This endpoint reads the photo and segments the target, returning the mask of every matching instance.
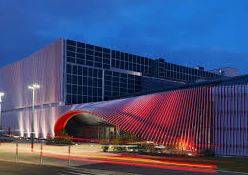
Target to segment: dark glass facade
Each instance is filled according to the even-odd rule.
[[[152,59],[136,55],[100,47],[70,40],[65,40],[65,54],[66,62],[65,66],[66,74],[66,89],[65,93],[66,95],[66,104],[72,104],[92,102],[115,99],[118,98],[128,96],[141,91],[145,85],[143,79],[145,77],[147,81],[150,77],[155,87],[158,80],[161,86],[161,81],[170,81],[184,83],[195,81],[199,79],[208,79],[221,77],[218,75],[202,70],[169,63],[162,59]]]

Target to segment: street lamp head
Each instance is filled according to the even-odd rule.
[[[29,89],[33,90],[41,88],[40,87],[40,85],[36,83],[35,84],[29,85],[28,88]]]
[[[33,86],[35,89],[39,89],[40,87],[40,85],[38,84],[33,84]]]
[[[29,87],[28,85],[28,89],[33,90],[34,88],[34,87],[30,85]]]

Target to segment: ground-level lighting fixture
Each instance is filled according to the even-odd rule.
[[[36,90],[40,89],[40,85],[36,83],[33,84],[28,86],[28,89],[32,90],[32,110],[31,125],[31,136],[30,134],[31,138],[31,149],[33,152],[34,146],[34,136],[35,138],[34,124],[35,108],[35,94]]]

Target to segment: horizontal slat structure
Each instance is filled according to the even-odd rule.
[[[111,101],[97,103],[78,105],[74,106],[70,113],[74,115],[81,113],[90,113],[95,115],[116,126],[121,130],[134,134],[142,139],[160,144],[174,146],[180,149],[198,151],[210,148],[211,132],[211,93],[210,95],[211,90],[208,86],[201,88],[196,88],[172,91],[153,94],[130,98]],[[64,128],[66,123],[72,115],[68,114],[58,120],[55,126],[55,131],[58,132]],[[72,111],[79,111],[76,113]]]

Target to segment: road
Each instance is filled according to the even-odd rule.
[[[219,172],[217,164],[215,159],[208,160],[208,159],[189,158],[150,156],[146,155],[128,154],[104,153],[99,145],[86,144],[82,145],[77,145],[70,147],[70,157],[68,152],[69,146],[55,146],[43,145],[42,154],[41,153],[40,145],[36,145],[33,152],[30,151],[30,145],[26,144],[19,144],[18,151],[18,156],[16,156],[16,144],[9,143],[5,143],[0,145],[0,161],[0,175],[67,175],[100,174],[102,175],[107,174],[117,175],[138,174],[151,175],[178,174],[199,174],[197,175],[206,174],[245,174],[241,173]],[[38,165],[41,161],[43,165]],[[10,162],[6,162],[7,159]],[[71,167],[68,167],[69,163]],[[16,159],[17,163],[14,162]]]
[[[209,173],[189,172],[184,171],[170,170],[155,168],[151,168],[143,167],[141,168],[136,166],[118,165],[114,165],[106,163],[98,163],[78,166],[76,167],[63,167],[43,165],[20,163],[0,161],[0,174],[3,175],[142,175],[161,175],[170,174],[181,175],[185,174],[200,175],[209,174]],[[222,175],[227,175],[236,174],[238,173],[216,173]],[[211,173],[212,174],[217,174],[215,173]]]

